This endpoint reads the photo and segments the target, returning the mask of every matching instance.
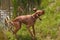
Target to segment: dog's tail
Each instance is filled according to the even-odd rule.
[[[9,31],[13,31],[12,27],[13,29],[13,23],[10,19],[8,15],[5,19],[5,27],[7,24],[7,28],[10,30],[7,31],[11,30]]]

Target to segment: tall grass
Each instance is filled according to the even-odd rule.
[[[42,17],[41,15],[42,20],[40,21],[38,18],[35,25],[36,37],[37,40],[60,40],[60,28],[59,30],[60,26],[60,0],[42,0],[40,7],[40,9],[44,9],[45,11],[45,13]],[[31,37],[28,31],[27,30],[25,25],[22,25],[22,29],[19,30],[17,34],[18,34],[18,39],[21,40],[31,40]],[[7,32],[8,39],[10,36],[10,39],[8,40],[15,40],[16,38],[11,34]]]

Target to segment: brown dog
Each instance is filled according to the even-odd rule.
[[[15,35],[20,28],[21,30],[21,25],[22,23],[26,24],[26,27],[29,32],[30,33],[32,38],[34,39],[35,35],[35,31],[34,26],[36,19],[40,17],[39,16],[43,15],[44,13],[44,11],[42,10],[38,10],[34,9],[35,13],[31,15],[24,15],[16,17],[12,22],[11,20],[11,25],[12,23],[15,27],[16,28],[13,32]],[[33,33],[30,29],[30,27],[32,27]]]

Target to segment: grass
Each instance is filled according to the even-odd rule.
[[[60,40],[60,0],[42,0],[40,7],[40,9],[44,9],[45,11],[45,13],[42,17],[41,15],[42,20],[40,21],[38,18],[35,25],[36,37],[37,40]],[[22,25],[22,28],[18,31],[17,35],[18,33],[18,40],[31,40],[31,37],[29,33],[26,28],[26,25]],[[12,33],[8,32],[7,32],[6,35],[8,36],[9,40],[15,40],[16,39],[13,34],[12,36]]]

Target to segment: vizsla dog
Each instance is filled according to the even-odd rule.
[[[20,28],[21,30],[21,27],[22,23],[26,24],[26,27],[29,32],[30,33],[32,38],[34,39],[35,35],[35,31],[34,26],[35,23],[37,18],[38,18],[45,13],[43,12],[45,11],[41,10],[34,9],[35,13],[31,15],[24,15],[16,17],[15,19],[10,22],[11,24],[15,26],[16,29],[12,32],[14,33],[15,35]],[[32,27],[33,33],[30,29],[30,27]]]

